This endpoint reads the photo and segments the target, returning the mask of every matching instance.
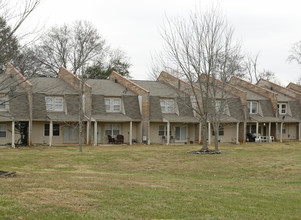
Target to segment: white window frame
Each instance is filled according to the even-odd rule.
[[[105,100],[105,106],[106,112],[121,112],[121,98],[107,98],[103,99]],[[117,105],[116,102],[119,102]]]
[[[3,133],[4,135],[5,136],[0,136],[0,138],[6,138],[7,134],[7,129],[6,124],[0,124],[0,133]]]
[[[288,106],[287,103],[278,103],[277,106],[279,114],[280,115],[286,115],[287,114],[287,110]],[[285,112],[281,112],[284,110],[285,110]],[[282,107],[285,106],[285,108]]]
[[[175,103],[173,99],[160,99],[161,112],[164,113],[175,113]]]
[[[160,124],[158,128],[158,136],[161,136],[159,137],[163,136],[167,136],[167,125],[165,124]],[[171,128],[170,130],[170,137],[171,135]]]
[[[64,99],[63,97],[55,96],[45,96],[46,110],[47,111],[61,112],[64,111]]]
[[[116,135],[121,134],[121,125],[119,124],[105,124],[105,136],[111,135],[112,136],[118,136]]]
[[[247,104],[247,106],[249,114],[258,114],[258,102],[254,101],[248,101]],[[256,112],[252,112],[253,108],[253,106],[256,102]]]

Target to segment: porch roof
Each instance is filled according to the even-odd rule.
[[[0,121],[3,122],[8,121],[12,121],[13,120],[13,116],[8,112],[4,111],[1,111],[0,114]]]
[[[140,121],[140,119],[135,119],[128,117],[128,116],[121,113],[106,113],[102,114],[98,114],[92,115],[92,121],[93,119],[100,122],[125,122],[136,121]]]
[[[162,114],[162,118],[170,122],[187,123],[199,123],[199,121],[196,117],[186,116],[180,116],[182,115],[178,116],[177,114]]]

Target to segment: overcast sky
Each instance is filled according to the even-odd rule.
[[[151,54],[160,51],[162,43],[159,30],[165,18],[165,13],[168,17],[181,16],[185,16],[198,5],[202,7],[206,7],[214,2],[209,0],[91,0],[87,0],[83,1],[75,0],[42,0],[41,4],[30,19],[30,24],[38,23],[45,24],[45,28],[58,24],[69,23],[81,19],[90,21],[113,48],[119,48],[125,51],[130,58],[132,65],[131,74],[134,79],[148,79],[148,75],[151,62]],[[301,70],[297,64],[287,62],[287,59],[291,45],[301,39],[301,14],[300,10],[301,2],[296,0],[289,0],[283,1],[273,0],[221,0],[219,4],[229,23],[235,30],[235,38],[241,41],[245,52],[255,54],[259,53],[259,63],[260,67],[274,72],[281,83],[286,84],[290,81],[295,81],[301,73]]]

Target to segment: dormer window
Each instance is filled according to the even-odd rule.
[[[46,106],[46,110],[49,111],[63,111],[64,107],[63,109],[63,97],[46,96],[45,98]]]
[[[105,106],[106,112],[121,112],[121,99],[119,98],[106,98],[104,99],[105,101]]]
[[[250,101],[248,103],[247,101],[247,106],[249,114],[257,114],[258,112],[258,102]]]
[[[161,99],[160,102],[161,109],[162,113],[173,113],[175,112],[174,105],[174,100],[170,99]]]
[[[282,115],[288,114],[287,113],[287,104],[285,103],[278,103],[277,105],[279,114]]]

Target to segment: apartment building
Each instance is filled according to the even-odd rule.
[[[83,81],[63,67],[59,71],[57,78],[37,77],[27,79],[9,63],[6,72],[0,76],[0,144],[33,144],[56,145],[75,144],[79,143],[79,120],[81,116],[84,127],[83,131],[84,143],[94,145],[120,143],[131,144],[135,143],[154,144],[181,144],[200,143],[206,137],[210,145],[216,136],[220,142],[244,143],[251,140],[250,135],[254,135],[257,141],[266,141],[301,140],[300,122],[301,116],[300,104],[301,94],[301,86],[291,83],[286,88],[265,80],[260,80],[257,85],[252,84],[233,76],[227,85],[217,81],[215,85],[218,94],[214,104],[225,103],[223,110],[219,117],[219,132],[215,134],[212,127],[213,119],[201,123],[201,119],[193,108],[196,99],[201,98],[193,95],[190,84],[163,71],[156,81],[138,80],[130,80],[113,71],[108,80],[90,79]],[[203,136],[204,127],[208,127],[208,137]],[[79,114],[82,107],[83,114]]]

